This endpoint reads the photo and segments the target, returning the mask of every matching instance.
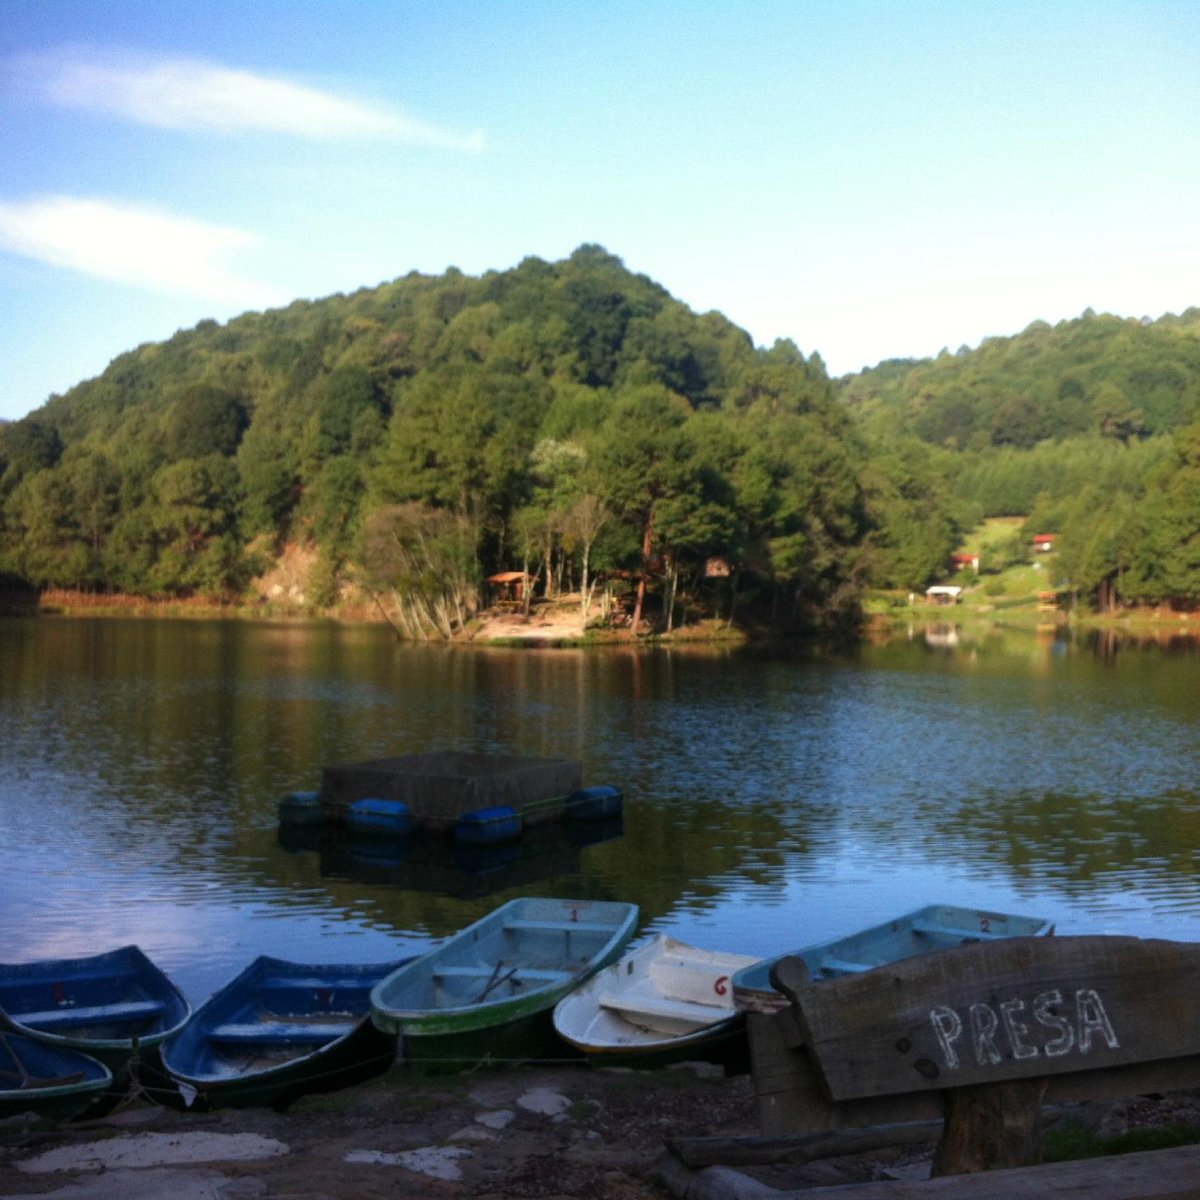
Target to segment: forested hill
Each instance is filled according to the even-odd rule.
[[[103,373],[0,431],[0,565],[34,583],[165,596],[200,593],[236,597],[286,544],[311,546],[318,555],[309,601],[333,604],[348,583],[385,597],[411,629],[454,632],[481,602],[483,579],[494,570],[527,568],[539,576],[539,592],[588,583],[598,569],[649,583],[659,622],[672,620],[678,596],[726,618],[740,598],[784,623],[820,623],[854,611],[873,519],[861,479],[864,455],[821,362],[785,342],[764,350],[718,313],[698,315],[598,246],[585,246],[560,263],[528,259],[514,269],[471,278],[453,269],[438,277],[411,274],[379,287],[199,327],[122,355]],[[731,565],[730,576],[704,571],[714,557]]]
[[[1027,517],[1009,552],[1019,558],[1033,530],[1058,533],[1057,584],[1101,603],[1200,601],[1200,378],[1200,310],[1147,323],[1091,314],[925,361],[895,361],[833,383],[819,357],[785,340],[765,349],[718,313],[697,314],[600,247],[584,246],[560,263],[529,258],[514,269],[471,278],[453,269],[434,277],[414,273],[371,289],[196,327],[118,357],[104,373],[0,430],[0,571],[34,584],[163,597],[202,595],[241,600],[288,548],[304,550],[306,603],[324,609],[353,596],[371,598],[411,634],[453,636],[492,595],[484,583],[493,572],[523,570],[536,577],[538,596],[591,589],[598,576],[627,593],[628,615],[660,628],[706,616],[784,629],[842,626],[856,618],[866,588],[918,589],[950,572],[950,554],[983,516]]]
[[[1150,321],[1091,314],[1053,326],[1037,321],[1017,336],[989,338],[978,347],[925,360],[892,360],[844,380],[844,397],[862,421],[877,433],[908,433],[932,445],[963,449],[1002,447],[1030,448],[1046,440],[1096,433],[1126,441],[1176,429],[1200,417],[1200,308]]]

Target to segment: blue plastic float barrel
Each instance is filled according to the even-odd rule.
[[[399,835],[408,833],[412,826],[411,815],[407,805],[402,801],[377,798],[365,798],[353,802],[346,810],[345,822],[348,828],[354,832]]]
[[[299,791],[290,793],[279,802],[279,819],[281,823],[291,825],[311,825],[323,823],[326,819],[326,813],[320,802],[319,791]]]
[[[623,796],[619,789],[611,785],[599,785],[577,790],[569,796],[564,808],[565,816],[574,819],[597,819],[610,817],[621,813],[623,805]]]
[[[475,844],[487,844],[505,841],[518,837],[522,828],[522,818],[516,810],[508,806],[497,806],[467,812],[460,816],[453,830],[454,839],[460,843]]]

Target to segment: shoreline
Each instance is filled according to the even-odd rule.
[[[330,1093],[303,1096],[284,1112],[258,1107],[179,1112],[137,1095],[106,1117],[56,1125],[14,1117],[0,1123],[0,1195],[67,1200],[106,1200],[112,1196],[172,1196],[179,1200],[282,1196],[319,1200],[420,1200],[435,1196],[501,1200],[553,1196],[637,1200],[704,1194],[713,1200],[794,1195],[805,1190],[895,1180],[910,1184],[928,1177],[938,1132],[871,1150],[769,1156],[757,1165],[743,1153],[731,1164],[687,1167],[677,1144],[713,1139],[740,1149],[760,1135],[753,1076],[724,1074],[719,1068],[695,1063],[654,1071],[609,1070],[565,1061],[495,1067],[455,1076],[422,1076],[397,1065],[375,1080]],[[1046,1112],[1048,1158],[1095,1160],[1096,1153],[1155,1152],[1155,1146],[1190,1145],[1172,1132],[1200,1125],[1200,1092],[1081,1104]]]
[[[72,592],[59,589],[44,593],[37,604],[0,611],[6,616],[188,621],[241,621],[305,627],[390,627],[400,643],[452,647],[558,649],[706,647],[716,650],[809,643],[813,638],[760,634],[713,618],[677,627],[668,633],[654,630],[649,624],[635,637],[628,629],[593,626],[584,631],[573,605],[559,601],[537,602],[528,616],[501,608],[485,609],[474,617],[467,628],[453,638],[420,640],[403,637],[377,609],[362,604],[321,611],[267,601],[254,604],[228,604],[201,598],[158,600],[135,596]],[[1031,604],[998,606],[966,604],[951,607],[922,605],[865,612],[854,644],[863,645],[908,634],[912,627],[957,626],[964,632],[1016,632],[1044,638],[1050,634],[1113,636],[1168,646],[1178,638],[1200,638],[1200,610],[1142,609],[1112,613],[1034,612]]]
[[[533,643],[569,647],[654,645],[693,642],[736,646],[755,640],[743,630],[710,620],[678,627],[669,632],[656,632],[648,625],[636,637],[626,629],[581,628],[580,615],[570,611],[571,605],[552,601],[535,604],[529,617],[500,609],[482,610],[456,638],[419,641],[397,635],[398,640],[419,644],[457,646],[475,644],[497,646]],[[349,606],[317,612],[289,605],[261,604],[224,604],[207,599],[157,600],[128,595],[110,595],[54,590],[44,593],[35,607],[10,615],[182,620],[238,620],[314,626],[325,625],[391,627],[390,622],[370,606]]]

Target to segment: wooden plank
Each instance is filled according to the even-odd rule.
[[[818,1131],[886,1124],[942,1116],[942,1095],[930,1092],[833,1103],[816,1066],[803,1049],[803,1036],[792,1007],[775,1014],[747,1014],[747,1025],[760,1129],[765,1136],[786,1137]],[[1127,1065],[1106,1070],[1059,1075],[1045,1078],[1045,1103],[1049,1105],[1086,1101],[1123,1099],[1132,1096],[1200,1088],[1200,1054],[1155,1063]]]
[[[121,1002],[84,1007],[62,1007],[41,1011],[11,1014],[12,1019],[22,1025],[49,1032],[62,1028],[70,1028],[98,1024],[113,1024],[143,1020],[162,1014],[165,1010],[164,1002],[153,1000]]]
[[[693,1136],[667,1139],[667,1148],[685,1165],[694,1169],[713,1165],[736,1166],[766,1165],[782,1163],[802,1164],[825,1158],[864,1153],[880,1149],[937,1140],[942,1128],[942,1121],[926,1121],[883,1126],[845,1132],[827,1132],[788,1137],[728,1136]]]
[[[1200,1145],[1087,1160],[945,1177],[924,1181],[888,1181],[772,1193],[776,1200],[1082,1200],[1200,1200]]]
[[[863,974],[811,984],[803,981],[787,959],[777,967],[777,982],[795,1003],[805,1047],[817,1064],[833,1099],[840,1101],[1105,1069],[1200,1054],[1200,944],[1118,937],[1017,938],[972,944],[912,958]]]
[[[760,1130],[765,1137],[783,1137],[842,1128],[869,1127],[943,1117],[943,1105],[940,1093],[926,1093],[910,1096],[884,1097],[833,1104],[817,1069],[805,1053],[791,1050],[788,1043],[796,1023],[791,1008],[776,1014],[749,1013],[746,1017]]]

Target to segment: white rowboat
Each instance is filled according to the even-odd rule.
[[[553,1016],[555,1031],[592,1060],[603,1059],[606,1065],[626,1065],[635,1060],[645,1067],[692,1057],[703,1058],[708,1049],[731,1033],[740,1018],[733,1005],[732,976],[757,960],[750,956],[704,950],[660,934],[612,965],[605,968],[557,1003]]]

